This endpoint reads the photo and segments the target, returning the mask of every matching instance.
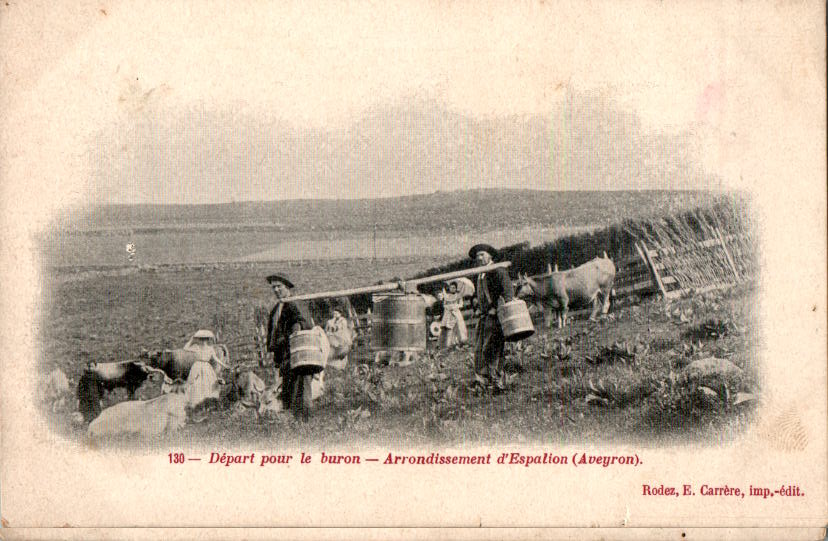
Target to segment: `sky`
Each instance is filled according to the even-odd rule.
[[[691,3],[613,2],[590,4],[556,2],[490,3],[482,10],[469,3],[318,3],[310,10],[302,3],[257,4],[149,2],[138,11],[126,3],[66,3],[57,11],[35,2],[25,11],[13,4],[1,20],[4,44],[27,53],[3,57],[7,82],[0,90],[7,117],[2,174],[25,181],[5,185],[6,200],[23,202],[19,208],[42,217],[57,208],[97,203],[203,203],[305,197],[372,197],[468,188],[611,189],[751,188],[754,181],[772,173],[762,162],[769,152],[800,150],[779,126],[820,122],[805,113],[823,97],[805,82],[823,72],[815,42],[819,20],[807,27],[809,5],[767,7],[734,2],[697,7]]]
[[[92,177],[100,189],[92,192],[96,201],[126,203],[223,203],[231,201],[312,198],[371,198],[473,188],[521,188],[563,190],[654,189],[716,188],[716,179],[703,171],[697,138],[689,131],[673,134],[645,130],[637,116],[620,110],[606,95],[573,93],[548,113],[479,118],[446,108],[435,101],[406,100],[388,105],[377,105],[344,126],[298,126],[271,115],[249,115],[230,108],[217,111],[162,111],[147,107],[133,126],[118,124],[100,134],[90,158],[96,170]],[[125,152],[117,142],[130,141]]]

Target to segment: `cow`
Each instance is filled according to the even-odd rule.
[[[200,358],[199,353],[182,349],[173,349],[171,350],[149,351],[142,351],[139,357],[144,360],[151,366],[165,372],[171,379],[176,380],[180,379],[186,380],[192,367]]]
[[[144,401],[125,401],[114,405],[102,411],[90,424],[87,430],[88,437],[92,439],[125,435],[152,436],[179,429],[185,424],[187,419],[186,398],[184,392],[175,392]]]
[[[80,412],[83,416],[85,422],[89,422],[101,413],[101,401],[104,391],[110,391],[121,387],[125,388],[130,399],[134,397],[135,392],[147,379],[151,373],[156,372],[163,373],[163,371],[140,362],[132,361],[125,361],[121,362],[103,363],[90,362],[82,374],[77,387],[77,395]],[[165,382],[168,379],[165,374]]]
[[[589,318],[593,322],[600,308],[605,315],[610,307],[612,289],[616,271],[615,265],[604,251],[604,257],[598,257],[578,267],[533,278],[524,275],[519,277],[517,296],[521,298],[532,297],[550,307],[553,300],[557,305],[557,321],[559,329],[565,325],[570,306],[583,306],[592,303],[592,311]],[[597,300],[600,294],[602,303]]]
[[[162,370],[167,376],[173,380],[181,379],[186,380],[192,367],[200,358],[200,353],[182,348],[151,351],[144,350],[140,353],[139,358],[150,366]],[[230,365],[229,353],[225,345],[218,343],[215,347],[216,354],[225,364]]]

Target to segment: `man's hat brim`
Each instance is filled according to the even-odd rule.
[[[289,288],[295,288],[294,284],[286,277],[282,275],[277,274],[273,274],[266,277],[267,284],[271,284],[275,282],[280,282],[284,284]]]
[[[498,250],[488,244],[477,244],[472,247],[469,251],[469,257],[472,259],[476,258],[477,253],[483,251],[489,253],[492,257],[494,259],[498,257]]]

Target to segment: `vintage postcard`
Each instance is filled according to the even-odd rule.
[[[0,4],[0,178],[2,190],[2,330],[0,499],[1,539],[169,538],[496,539],[823,539],[828,518],[826,294],[826,103],[824,2],[210,2],[8,2]]]

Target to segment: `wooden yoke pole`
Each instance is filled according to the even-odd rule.
[[[284,299],[285,302],[289,302],[303,300],[310,300],[324,298],[340,297],[361,294],[400,290],[398,283],[387,283],[373,286],[368,286],[343,290],[329,291],[291,296]]]
[[[511,266],[511,262],[506,262],[496,263],[489,265],[447,273],[416,279],[405,281],[405,285],[415,286],[427,283],[442,281],[484,273],[496,268],[507,268]]]
[[[512,262],[502,262],[496,264],[457,271],[416,279],[408,280],[404,280],[394,283],[388,283],[371,286],[341,290],[305,294],[288,297],[283,301],[287,302],[325,298],[340,297],[361,294],[394,291],[394,290],[405,291],[418,285],[428,283],[479,274],[497,268],[505,268],[510,266]]]

